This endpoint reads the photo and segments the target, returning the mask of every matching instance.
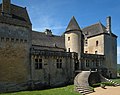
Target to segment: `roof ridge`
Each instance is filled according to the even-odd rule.
[[[99,22],[92,24],[81,29],[83,30],[83,29],[91,27],[100,23],[102,22]]]
[[[102,25],[103,27],[102,23],[99,23],[100,28],[102,32],[106,32],[104,31]]]
[[[26,7],[18,6],[20,5],[10,4],[16,7],[23,8],[21,9],[26,9]]]

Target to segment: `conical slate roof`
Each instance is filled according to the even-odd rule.
[[[67,28],[66,27],[66,31],[77,30],[81,30],[74,16],[73,16],[70,21]]]

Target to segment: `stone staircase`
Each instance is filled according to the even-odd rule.
[[[114,85],[115,86],[120,86],[120,84],[111,80],[106,78],[100,74],[101,78],[101,81],[104,82],[108,82]]]
[[[100,74],[96,71],[83,71],[77,75],[74,80],[75,91],[76,91],[82,94],[83,95],[89,94],[94,92],[94,89],[89,86],[91,82],[91,81],[95,81],[95,83],[106,82],[112,83],[114,87],[115,86],[120,86],[120,84],[111,80],[106,78]],[[98,81],[99,78],[101,80]],[[97,79],[96,78],[97,76]]]
[[[76,87],[77,92],[81,93],[83,95],[90,94],[88,93],[93,93],[95,91],[90,87],[86,87],[78,86],[80,87]]]
[[[89,85],[88,80],[88,78],[91,72],[89,71],[83,71],[77,75],[74,80],[75,91],[76,91],[82,94],[83,95],[84,95],[94,92],[94,88],[93,90]]]

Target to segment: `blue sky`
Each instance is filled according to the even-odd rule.
[[[47,28],[51,29],[53,33],[54,34],[61,35],[65,30],[72,16],[75,16],[81,28],[83,28],[92,24],[99,22],[99,21],[106,25],[106,18],[107,16],[111,16],[112,18],[112,32],[118,36],[118,63],[120,63],[120,25],[120,0],[11,0],[13,4],[15,4],[19,5],[23,7],[27,7],[28,12],[32,23],[33,27],[34,30],[43,31]]]

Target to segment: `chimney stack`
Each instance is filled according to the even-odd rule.
[[[6,13],[6,15],[10,15],[10,12],[11,0],[2,0],[2,12],[5,16]]]
[[[109,15],[106,20],[107,26],[106,26],[108,33],[111,33],[111,17]]]

